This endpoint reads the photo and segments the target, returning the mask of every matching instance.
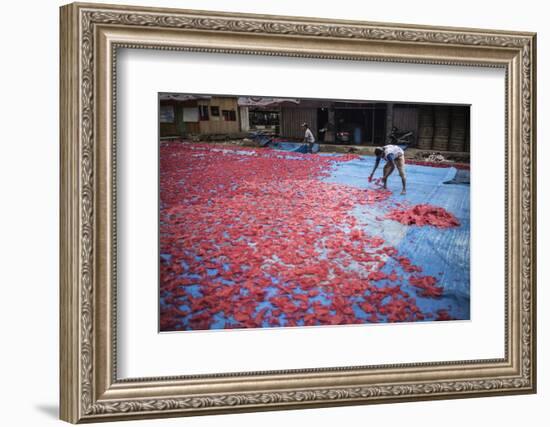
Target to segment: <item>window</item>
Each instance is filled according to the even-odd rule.
[[[209,119],[209,107],[206,105],[203,105],[199,106],[199,120],[202,121],[208,121]]]
[[[258,126],[269,127],[278,126],[280,121],[279,112],[275,111],[253,110],[249,110],[249,119],[250,125],[254,128]]]
[[[222,113],[223,117],[225,121],[236,121],[236,114],[235,110],[223,110]]]
[[[175,119],[174,106],[172,105],[160,105],[160,123],[174,123]]]
[[[196,107],[187,107],[183,108],[183,122],[189,122],[193,123],[199,121],[199,109]]]
[[[210,109],[211,115],[214,117],[219,117],[220,115],[220,111],[218,106],[211,106]]]

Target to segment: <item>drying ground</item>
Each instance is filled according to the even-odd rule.
[[[389,191],[366,179],[372,167],[372,158],[348,154],[334,155],[311,155],[264,149],[169,141],[160,146],[160,331],[329,325],[469,319],[469,184],[443,184],[454,176],[456,169],[407,165],[409,189],[407,196],[399,195],[400,181],[396,172],[390,179]]]

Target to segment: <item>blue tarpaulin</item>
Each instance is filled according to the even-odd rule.
[[[308,153],[308,144],[303,143],[289,142],[271,142],[268,147],[278,150],[300,153]],[[319,150],[319,144],[314,143],[311,148],[313,153],[317,153]]]
[[[452,318],[469,319],[470,313],[470,186],[462,184],[443,184],[453,179],[457,172],[454,167],[443,168],[415,165],[406,165],[407,183],[407,195],[400,195],[401,180],[396,170],[388,180],[388,187],[393,193],[392,200],[413,205],[420,204],[428,204],[440,207],[455,215],[461,226],[444,229],[428,226],[408,226],[392,220],[383,218],[387,212],[371,205],[355,207],[354,213],[369,235],[379,236],[397,249],[401,255],[408,257],[416,265],[422,266],[423,274],[435,276],[444,288],[443,298],[437,300],[419,297],[416,302],[422,310],[429,311],[446,304]],[[327,181],[362,188],[374,188],[374,184],[368,183],[368,178],[373,168],[375,157],[365,156],[353,161],[338,164]],[[389,263],[385,267],[388,273],[392,270],[400,271],[398,265]],[[382,176],[383,161],[381,163],[375,177]],[[414,291],[405,285],[404,290]]]
[[[250,135],[260,146],[265,147],[269,147],[273,149],[291,152],[300,153],[308,153],[308,145],[304,143],[287,141],[275,141],[269,136],[261,132],[255,132]],[[315,143],[312,148],[312,153],[317,153],[319,150],[319,144]]]
[[[272,142],[271,144],[270,142],[270,147],[275,149],[280,150],[291,152],[302,153],[307,153],[307,144],[302,143],[284,142]]]

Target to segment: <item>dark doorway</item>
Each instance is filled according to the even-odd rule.
[[[372,144],[381,145],[385,145],[386,135],[386,106],[385,105],[381,106],[377,106],[373,111],[374,116],[373,119],[373,136],[370,142]]]
[[[319,141],[324,141],[325,131],[330,128],[329,121],[329,112],[328,108],[319,108],[317,111],[317,126],[318,124],[317,139]]]
[[[367,104],[360,107],[361,108],[351,106],[343,108],[337,108],[335,111],[335,117],[337,137],[338,142],[344,144],[384,144],[386,127],[386,106],[383,104]]]

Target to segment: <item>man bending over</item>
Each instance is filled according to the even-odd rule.
[[[388,145],[381,147],[377,147],[375,150],[376,159],[373,170],[369,177],[370,182],[380,162],[380,159],[384,159],[386,163],[383,169],[383,179],[382,177],[383,188],[387,189],[387,180],[396,167],[401,178],[402,184],[402,189],[401,194],[406,194],[405,158],[403,150],[399,146],[393,145]]]

